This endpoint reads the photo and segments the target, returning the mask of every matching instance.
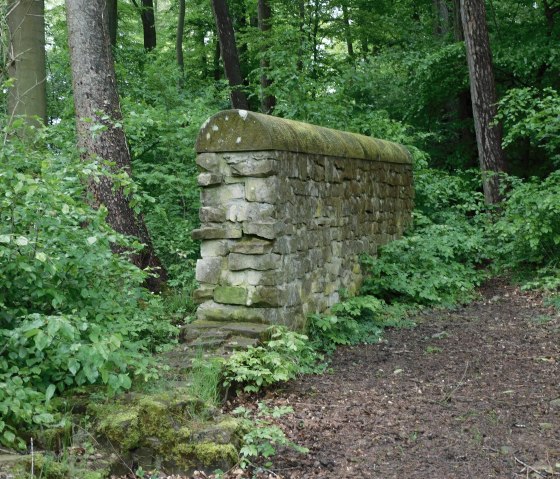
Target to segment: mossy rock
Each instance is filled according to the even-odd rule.
[[[237,452],[242,434],[240,422],[233,418],[215,418],[211,421],[207,421],[207,416],[201,414],[193,419],[193,411],[207,409],[205,404],[187,395],[185,390],[166,391],[160,394],[129,395],[126,402],[108,405],[92,405],[89,410],[96,420],[95,430],[101,442],[105,443],[118,450],[125,462],[134,464],[147,470],[162,467],[166,473],[187,474],[198,468],[204,468],[208,470],[233,466],[239,457]]]

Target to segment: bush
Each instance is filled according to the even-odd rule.
[[[283,327],[271,327],[270,332],[270,339],[265,346],[250,347],[245,350],[235,352],[227,360],[224,365],[224,386],[229,387],[233,385],[241,387],[244,392],[257,392],[261,389],[277,382],[287,381],[296,377],[302,373],[315,371],[314,365],[319,357],[310,344],[307,336],[290,331]]]
[[[534,286],[547,285],[550,289],[560,286],[560,200],[560,171],[556,171],[544,180],[533,179],[523,182],[517,179],[509,178],[512,185],[503,208],[503,213],[494,226],[493,230],[499,262],[502,267],[527,273],[531,270],[536,277]]]
[[[54,395],[70,387],[96,383],[105,384],[110,394],[130,387],[132,376],[137,375],[149,379],[155,370],[146,353],[171,340],[177,331],[162,316],[163,308],[160,300],[142,287],[146,275],[123,257],[112,254],[111,245],[117,243],[134,249],[142,246],[112,231],[105,222],[106,209],[95,211],[84,202],[84,186],[88,179],[104,173],[102,164],[82,164],[75,157],[54,149],[46,130],[35,132],[36,143],[31,149],[5,128],[6,141],[0,155],[3,170],[0,176],[0,285],[0,340],[2,344],[0,351],[0,443],[10,446],[24,444],[17,436],[28,426],[53,422],[55,418],[50,400]]]

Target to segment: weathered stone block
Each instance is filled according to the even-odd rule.
[[[230,249],[231,252],[235,253],[239,253],[249,255],[257,255],[269,253],[271,251],[273,242],[257,238],[249,238],[233,243]]]
[[[274,286],[278,285],[283,284],[285,276],[284,271],[275,271],[271,270],[267,271],[262,271],[249,270],[245,271],[247,284],[255,286],[259,285],[264,286]]]
[[[209,258],[204,258],[197,261],[196,267],[196,271],[195,276],[197,281],[204,283],[217,284],[220,277],[224,260],[219,257]]]
[[[222,155],[214,153],[201,153],[197,155],[196,162],[199,167],[204,170],[211,172],[218,173],[220,168],[220,162],[222,159]]]
[[[202,258],[211,257],[221,256],[225,256],[229,252],[227,240],[210,240],[201,242],[201,254]]]
[[[228,205],[226,215],[227,220],[234,222],[255,221],[263,221],[270,220],[276,212],[273,205],[266,203],[256,203],[241,201],[239,201]]]
[[[249,297],[248,304],[249,305],[265,307],[277,307],[285,305],[285,290],[279,287],[269,287],[259,286],[253,290]]]
[[[223,175],[214,173],[205,172],[199,174],[197,180],[199,186],[207,186],[221,184],[223,179]]]
[[[193,291],[193,301],[197,304],[203,303],[205,301],[213,299],[213,294],[215,287],[207,285],[201,285],[199,288]]]
[[[220,304],[213,301],[208,301],[199,306],[197,313],[198,320],[217,321],[228,321],[279,324],[281,320],[282,312],[280,308],[251,308],[243,306]]]
[[[277,173],[277,164],[276,160],[254,158],[248,157],[235,164],[230,164],[233,175],[257,177],[266,177]]]
[[[220,223],[226,221],[226,214],[223,208],[214,207],[210,207],[202,206],[199,211],[199,216],[201,223]]]
[[[226,286],[219,286],[215,288],[213,297],[215,302],[218,303],[240,305],[244,305],[247,301],[247,289],[242,287]]]
[[[279,221],[248,221],[243,223],[243,232],[248,235],[253,235],[258,236],[262,238],[269,239],[274,239],[278,237],[283,231],[285,227],[284,223]]]
[[[228,257],[228,267],[231,271],[235,271],[251,269],[260,271],[273,270],[280,268],[282,264],[282,257],[277,254],[249,255],[234,253],[230,253]]]
[[[192,234],[192,238],[196,240],[228,239],[227,238],[233,239],[242,237],[242,232],[241,227],[237,226],[225,225],[222,227],[204,227],[199,229],[193,230]]]
[[[241,199],[245,197],[245,186],[241,183],[231,184],[208,188],[204,188],[201,192],[201,204],[204,206],[220,207],[235,199]]]
[[[247,178],[245,185],[245,196],[248,201],[261,202],[273,204],[278,201],[278,178],[274,177],[268,178]]]

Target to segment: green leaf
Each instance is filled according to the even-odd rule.
[[[54,384],[50,384],[47,388],[46,392],[45,393],[45,399],[48,403],[53,396],[56,390],[56,386]]]
[[[22,236],[18,236],[15,241],[15,243],[19,246],[26,246],[29,244],[29,240],[26,237]]]
[[[13,444],[16,438],[15,434],[13,432],[6,430],[3,433],[3,437],[7,444]]]

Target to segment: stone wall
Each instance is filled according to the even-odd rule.
[[[408,152],[399,145],[366,137],[244,111],[231,110],[217,114],[203,125],[197,143],[197,162],[201,171],[198,180],[201,187],[201,228],[193,232],[193,238],[201,240],[201,258],[197,262],[196,277],[200,285],[194,296],[201,303],[197,312],[198,321],[249,322],[287,325],[297,329],[308,313],[323,311],[339,301],[339,292],[344,289],[353,293],[360,284],[361,278],[358,256],[362,253],[375,254],[379,246],[401,235],[405,226],[410,222],[413,196],[411,162]]]

